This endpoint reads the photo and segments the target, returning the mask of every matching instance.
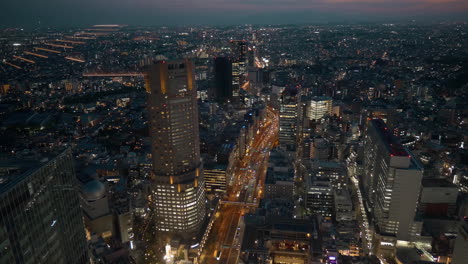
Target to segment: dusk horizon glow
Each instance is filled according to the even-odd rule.
[[[107,0],[90,1],[48,0],[39,2],[30,0],[20,2],[1,2],[0,9],[5,11],[0,22],[0,26],[66,26],[87,25],[95,23],[112,23],[142,25],[156,25],[161,24],[170,25],[193,24],[237,24],[247,23],[256,24],[269,23],[273,24],[353,21],[360,22],[385,20],[424,19],[429,21],[434,18],[449,20],[455,20],[466,19],[468,12],[468,2],[463,0],[319,0],[238,0],[234,1],[220,0],[202,0],[198,1],[184,0],[165,1],[161,0],[119,0],[115,1]]]

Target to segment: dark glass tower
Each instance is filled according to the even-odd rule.
[[[67,150],[57,155],[33,160],[23,159],[9,159],[0,161],[0,193],[1,197],[0,204],[0,263],[47,263],[80,264],[89,262],[86,243],[84,226],[79,201],[78,193],[75,187],[75,175],[71,151]]]
[[[227,57],[218,57],[214,59],[215,83],[214,90],[212,94],[215,100],[219,102],[224,102],[228,100],[231,100],[232,96],[232,64],[231,60]]]

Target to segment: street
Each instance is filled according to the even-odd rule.
[[[277,111],[267,106],[265,117],[261,122],[259,130],[248,146],[248,150],[243,158],[234,164],[232,180],[228,184],[226,195],[219,210],[216,214],[212,229],[207,240],[206,245],[201,254],[199,263],[227,263],[237,263],[240,251],[240,245],[242,237],[243,229],[241,224],[243,215],[256,209],[262,196],[270,151],[276,144],[278,136],[278,128],[279,124]]]

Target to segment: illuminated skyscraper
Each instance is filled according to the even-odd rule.
[[[0,263],[43,263],[76,264],[89,263],[88,251],[86,243],[85,231],[80,206],[78,192],[75,185],[75,176],[71,150],[59,153],[41,157],[34,156],[29,158],[23,157],[19,159],[15,157],[4,159],[0,162],[0,245]]]
[[[280,98],[279,126],[279,144],[286,147],[286,149],[291,150],[295,150],[296,143],[298,116],[298,90],[294,87],[287,87],[283,92]]]
[[[241,67],[244,71],[245,73],[245,67],[247,60],[247,53],[248,49],[246,40],[232,40],[231,43],[231,54],[235,62],[240,62]]]
[[[306,112],[306,116],[307,116],[309,120],[317,120],[332,114],[332,99],[329,97],[322,96],[318,97],[311,97],[313,98],[307,100]]]
[[[145,75],[148,96],[150,127],[152,142],[153,173],[154,183],[153,187],[154,207],[156,214],[156,224],[158,230],[172,234],[179,234],[186,238],[190,238],[199,232],[205,216],[205,200],[203,171],[200,157],[199,140],[198,111],[192,61],[187,60],[170,62],[160,62],[150,65]]]
[[[390,130],[381,119],[373,119],[369,123],[365,140],[365,154],[363,186],[371,208],[375,221],[375,227],[378,234],[384,236],[394,237],[400,240],[411,240],[413,236],[420,234],[421,223],[415,221],[415,216],[421,185],[423,171],[421,166],[417,160],[409,153],[393,135]]]
[[[232,67],[232,73],[233,95],[238,97],[243,74],[247,73],[247,41],[243,40],[231,40],[231,45]]]

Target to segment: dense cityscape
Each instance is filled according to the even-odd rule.
[[[0,263],[109,263],[336,264],[468,264],[468,24],[460,22],[426,23],[411,21],[402,23],[205,26],[161,26],[157,27],[107,24],[61,29],[38,27],[34,29],[0,28],[0,192],[1,196]]]

